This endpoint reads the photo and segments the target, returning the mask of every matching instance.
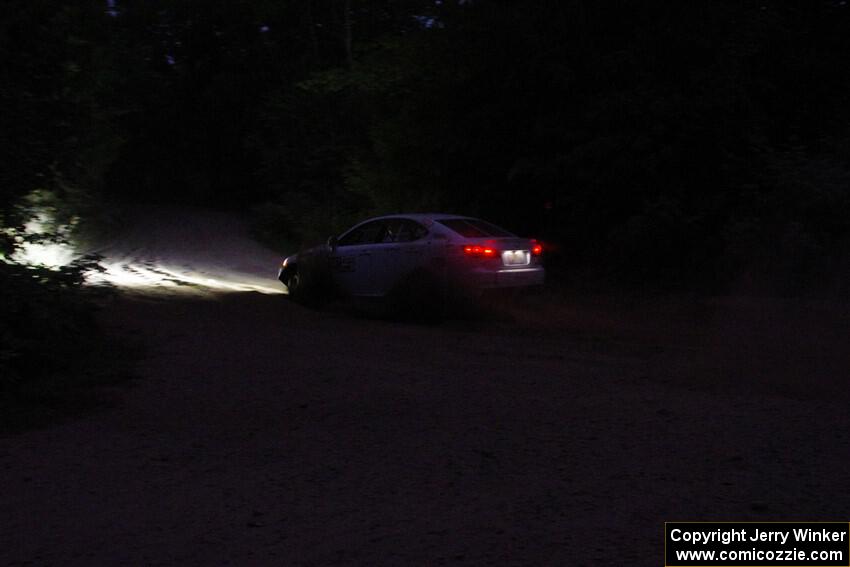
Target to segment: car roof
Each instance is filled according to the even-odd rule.
[[[475,218],[466,215],[462,215],[441,213],[395,213],[372,218],[367,220],[376,220],[402,218],[406,218],[419,221],[432,221],[438,219],[442,220],[447,219],[470,219]]]

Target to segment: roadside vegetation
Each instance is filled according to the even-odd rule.
[[[98,49],[95,44],[102,31],[90,10],[47,2],[5,3],[0,31],[0,138],[0,152],[4,156],[0,177],[0,429],[33,426],[92,403],[90,386],[115,379],[114,367],[120,350],[99,328],[96,317],[97,307],[107,290],[83,286],[85,274],[97,268],[97,258],[74,253],[74,243],[93,233],[94,221],[103,219],[101,197],[103,172],[116,139],[107,134],[105,108],[98,85]]]
[[[280,250],[319,241],[368,215],[401,211],[444,211],[479,215],[550,244],[550,271],[568,280],[573,273],[618,287],[782,294],[845,294],[850,260],[850,199],[848,85],[850,7],[836,1],[720,1],[699,8],[574,0],[529,7],[499,0],[454,1],[248,2],[158,0],[144,3],[116,1],[93,35],[92,72],[103,89],[94,95],[98,164],[108,164],[97,177],[113,198],[252,208],[259,236]]]
[[[698,8],[571,0],[534,7],[502,1],[364,0],[311,2],[162,0],[141,3],[118,1],[81,7],[32,1],[3,20],[3,107],[2,147],[9,158],[2,191],[23,194],[44,187],[62,197],[65,210],[91,222],[107,203],[152,202],[253,210],[258,238],[282,250],[320,241],[368,215],[399,211],[443,211],[478,215],[549,243],[550,272],[564,279],[596,280],[618,287],[782,294],[846,294],[850,261],[850,107],[847,103],[850,7],[834,0],[717,2]]]

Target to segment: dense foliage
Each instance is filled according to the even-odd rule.
[[[89,257],[57,269],[21,263],[16,253],[22,246],[39,241],[55,242],[69,238],[68,227],[75,227],[81,214],[91,218],[100,184],[111,161],[109,149],[117,146],[117,139],[110,131],[107,101],[101,97],[99,78],[104,72],[101,47],[107,36],[99,11],[38,0],[30,2],[3,2],[0,23],[0,147],[4,160],[0,172],[0,403],[4,423],[10,408],[4,404],[11,399],[53,396],[69,386],[89,379],[90,366],[84,359],[101,337],[94,322],[92,296],[95,292],[82,286],[84,274],[97,264]],[[41,220],[38,232],[24,230],[32,220]]]
[[[255,209],[266,237],[299,242],[317,240],[365,215],[391,211],[437,210],[475,214],[552,243],[552,273],[595,273],[628,285],[659,284],[722,290],[745,283],[774,293],[845,285],[850,247],[849,160],[850,6],[838,1],[723,0],[696,4],[571,0],[525,3],[502,0],[148,0],[141,2],[117,0],[86,8],[45,1],[7,4],[1,45],[6,65],[0,93],[5,109],[1,143],[11,165],[3,180],[4,197],[50,180],[53,188],[76,194],[75,203],[144,200]]]

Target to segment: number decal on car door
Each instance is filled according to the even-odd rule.
[[[355,269],[355,256],[345,256],[337,255],[332,257],[332,261],[331,265],[334,272],[353,272]]]

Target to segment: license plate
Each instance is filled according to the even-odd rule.
[[[510,250],[502,252],[503,265],[509,266],[524,265],[528,265],[530,262],[530,254],[528,251],[520,250]]]

